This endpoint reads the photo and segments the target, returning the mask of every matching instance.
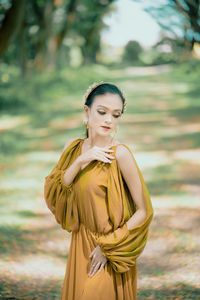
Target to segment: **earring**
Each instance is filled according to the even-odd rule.
[[[87,129],[89,128],[88,123],[88,119],[86,117],[83,121],[83,122]]]
[[[112,135],[113,139],[117,133],[118,125],[115,129],[114,134]]]

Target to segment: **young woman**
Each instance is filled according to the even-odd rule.
[[[128,146],[114,139],[111,133],[116,131],[126,104],[125,96],[115,84],[100,81],[91,85],[84,96],[84,112],[87,118],[87,137],[71,139],[66,143],[62,154],[58,162],[49,175],[45,177],[44,196],[48,207],[54,215],[58,223],[66,230],[72,234],[61,298],[63,300],[137,300],[137,268],[136,259],[142,253],[147,241],[149,226],[153,217],[153,210],[150,196],[142,175],[133,155]]]

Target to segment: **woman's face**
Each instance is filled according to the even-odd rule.
[[[91,131],[96,133],[94,134],[105,135],[110,135],[115,129],[119,123],[120,122],[123,106],[122,100],[118,94],[117,94],[105,93],[107,94],[95,96],[92,104],[91,107],[84,105],[84,108],[86,112],[88,119],[88,126],[93,130]],[[107,126],[110,128],[106,129],[102,126]]]

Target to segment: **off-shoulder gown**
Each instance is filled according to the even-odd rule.
[[[71,184],[67,186],[63,183],[63,176],[66,170],[81,153],[81,148],[84,138],[78,138],[73,141],[63,152],[58,162],[48,176],[45,177],[44,192],[44,197],[48,207],[54,215],[57,221],[61,226],[65,230],[72,233],[65,274],[62,290],[61,300],[133,300],[137,299],[137,268],[136,259],[142,252],[146,244],[149,230],[149,226],[153,217],[153,209],[149,193],[140,170],[131,151],[127,145],[123,144],[130,152],[135,163],[140,177],[146,209],[146,218],[141,224],[130,229],[127,228],[126,222],[133,215],[136,210],[136,206],[117,163],[116,157],[113,159],[111,164],[96,160],[92,161],[79,171]],[[106,256],[107,261],[100,274],[95,273],[92,277],[88,277],[91,261],[90,254],[97,245],[101,246],[102,253]],[[115,155],[117,145],[108,148],[115,150],[111,155]]]

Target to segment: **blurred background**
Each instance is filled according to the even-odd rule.
[[[200,0],[163,0],[157,1],[115,0],[11,0],[0,0],[0,196],[0,299],[60,299],[71,235],[60,227],[47,207],[43,197],[44,178],[49,174],[61,155],[64,145],[69,138],[86,137],[83,108],[83,95],[92,82],[105,81],[113,82],[125,92],[127,104],[127,109],[122,117],[116,138],[130,147],[141,170],[152,198],[154,209],[154,218],[152,223],[146,248],[138,260],[138,299],[200,299],[199,277],[200,192]]]

